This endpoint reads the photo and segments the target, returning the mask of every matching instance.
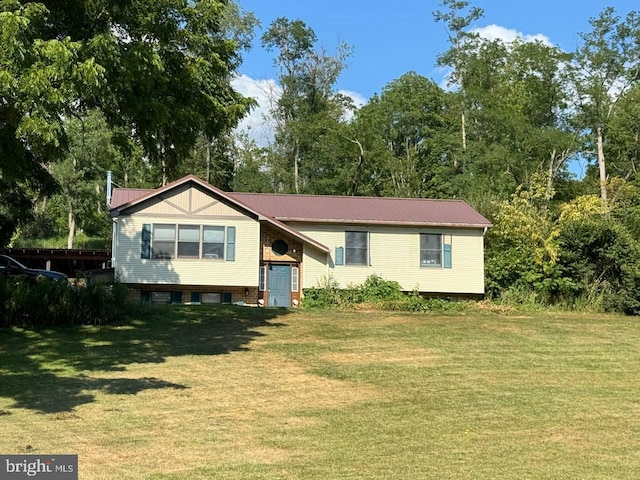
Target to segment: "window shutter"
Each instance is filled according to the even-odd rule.
[[[226,261],[235,261],[235,253],[236,231],[236,227],[230,226],[227,229],[227,248]]]
[[[141,259],[150,259],[151,247],[151,224],[143,224],[142,232],[141,237]]]
[[[443,263],[444,268],[452,268],[452,248],[451,244],[444,244],[443,257]]]
[[[174,304],[181,304],[182,302],[182,292],[180,291],[172,291],[171,294],[171,303]]]
[[[344,265],[344,247],[336,247],[335,252],[335,265]]]

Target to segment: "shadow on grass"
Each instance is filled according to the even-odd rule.
[[[25,408],[44,413],[68,412],[80,405],[93,402],[96,396],[90,392],[100,391],[112,394],[135,394],[143,390],[168,388],[183,389],[188,387],[155,378],[124,378],[108,379],[91,377],[90,372],[125,371],[128,364],[161,363],[170,357],[185,355],[218,355],[247,350],[252,339],[265,335],[255,329],[262,327],[278,327],[286,325],[273,320],[287,314],[287,310],[230,306],[152,307],[141,307],[132,318],[119,325],[91,326],[37,330],[12,329],[0,330],[0,397],[14,399],[13,408]]]

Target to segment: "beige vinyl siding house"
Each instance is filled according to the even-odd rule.
[[[368,276],[375,274],[385,279],[397,281],[405,291],[417,291],[434,293],[451,294],[462,292],[476,295],[484,293],[484,245],[483,230],[476,229],[472,230],[459,229],[351,225],[307,225],[294,223],[290,226],[330,247],[330,262],[325,262],[311,251],[310,259],[305,258],[305,267],[303,271],[303,282],[304,288],[314,287],[323,281],[323,277],[331,277],[343,287],[364,282]],[[336,250],[345,245],[345,235],[347,231],[366,232],[368,239],[368,265],[340,265],[336,261]],[[442,261],[438,265],[421,265],[420,234],[433,234],[443,236],[441,240],[451,247],[451,266],[446,268]]]
[[[329,277],[343,287],[364,282],[372,274],[398,282],[405,291],[418,291],[424,295],[477,296],[484,294],[484,234],[491,224],[464,202],[442,200],[235,193],[222,191],[193,176],[188,176],[155,190],[114,189],[110,204],[113,221],[113,264],[115,276],[146,300],[199,303],[210,301],[257,303],[270,306],[297,306],[304,295],[304,289],[316,287]]]
[[[158,285],[162,284],[199,285],[225,285],[239,287],[250,286],[257,287],[258,278],[260,223],[247,218],[213,218],[206,216],[185,219],[177,216],[165,216],[159,217],[141,213],[120,220],[117,225],[118,231],[115,255],[116,274],[119,281],[129,284]],[[204,258],[199,252],[197,258],[183,258],[176,254],[171,259],[159,258],[141,258],[142,233],[144,225],[149,225],[152,232],[157,225],[192,226],[201,229],[206,227],[235,228],[236,238],[242,237],[244,241],[235,245],[235,261],[229,261],[225,258]],[[154,247],[153,241],[150,246],[152,252]]]

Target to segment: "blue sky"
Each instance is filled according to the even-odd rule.
[[[354,47],[354,53],[338,83],[338,88],[356,92],[368,99],[386,84],[411,70],[439,82],[441,74],[435,66],[436,56],[448,48],[446,33],[443,26],[434,22],[432,12],[440,8],[439,1],[431,0],[356,1],[350,0],[238,0],[243,9],[253,11],[262,24],[250,52],[246,53],[240,72],[254,79],[274,78],[273,54],[262,50],[259,37],[275,18],[285,17],[291,20],[301,19],[316,32],[320,44],[332,50],[338,41],[343,41]],[[572,52],[579,41],[578,32],[590,31],[589,18],[597,16],[606,6],[613,6],[621,17],[631,9],[630,1],[578,0],[541,0],[533,1],[511,0],[487,0],[471,2],[484,10],[485,16],[473,26],[480,28],[495,25],[527,35],[543,35],[554,45]]]
[[[345,42],[355,49],[346,69],[338,81],[337,88],[350,93],[360,103],[364,102],[390,82],[408,71],[414,71],[439,83],[443,82],[443,72],[436,67],[436,56],[448,48],[447,35],[442,24],[434,23],[432,12],[441,8],[438,0],[355,1],[351,0],[237,0],[243,9],[254,13],[262,24],[256,35],[252,49],[244,54],[244,62],[240,69],[241,77],[235,86],[244,94],[255,97],[262,105],[243,125],[252,125],[252,136],[256,138],[260,117],[266,108],[265,92],[278,90],[274,80],[273,52],[267,52],[261,47],[260,37],[275,18],[301,19],[316,32],[318,43],[332,52],[339,41]],[[470,3],[483,9],[485,16],[472,26],[482,33],[512,40],[515,35],[539,38],[566,51],[573,51],[579,42],[578,32],[590,32],[589,18],[596,17],[606,6],[613,6],[622,18],[634,7],[630,1],[582,0],[541,0],[533,1],[511,0],[478,0]]]

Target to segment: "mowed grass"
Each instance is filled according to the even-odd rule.
[[[17,329],[0,331],[0,453],[78,453],[81,479],[634,479],[640,478],[640,324],[632,317],[541,313],[526,317],[479,313],[447,315],[368,312],[314,312],[205,306],[149,309],[124,325],[31,331]]]

